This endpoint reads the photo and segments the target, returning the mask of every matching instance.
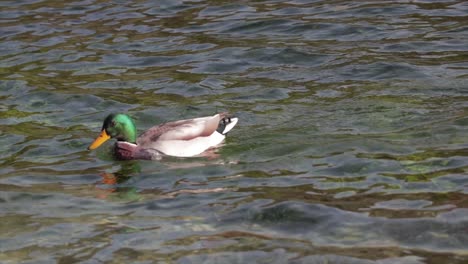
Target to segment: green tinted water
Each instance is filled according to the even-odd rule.
[[[2,263],[333,263],[465,263],[468,259],[468,132],[468,72],[468,4],[464,1],[264,1],[235,3],[215,1],[82,1],[2,1],[0,11],[0,257]],[[142,161],[122,162],[109,158],[110,144],[92,153],[85,149],[98,133],[103,120],[110,112],[125,112],[134,117],[140,131],[164,121],[208,115],[218,111],[229,111],[241,118],[237,127],[231,132],[218,158],[165,159],[157,162]]]

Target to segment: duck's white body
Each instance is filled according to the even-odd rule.
[[[151,128],[138,137],[135,144],[123,141],[118,141],[115,148],[116,156],[121,159],[158,159],[163,155],[179,157],[188,157],[200,155],[205,151],[218,145],[225,139],[225,134],[231,130],[238,122],[238,118],[229,118],[225,112],[212,116],[183,120],[165,123]]]

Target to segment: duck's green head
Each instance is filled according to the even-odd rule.
[[[88,148],[88,150],[92,150],[97,148],[106,141],[111,138],[115,138],[120,141],[124,141],[132,143],[136,143],[136,128],[132,120],[128,115],[122,114],[110,114],[104,121],[100,134]]]

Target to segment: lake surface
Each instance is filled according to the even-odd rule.
[[[425,263],[468,263],[468,1],[201,1],[100,1],[96,0],[68,1],[0,1],[0,263]],[[125,112],[133,116],[140,131],[165,121],[209,115],[224,111],[232,112],[241,119],[215,157],[122,162],[113,160],[109,153],[112,142],[91,153],[85,149],[98,134],[104,118],[111,112]]]

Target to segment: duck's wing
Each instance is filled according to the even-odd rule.
[[[138,139],[138,144],[143,145],[160,140],[189,140],[198,137],[205,137],[210,135],[215,132],[218,127],[221,117],[220,113],[212,116],[169,122],[153,127],[148,130],[141,135]]]

